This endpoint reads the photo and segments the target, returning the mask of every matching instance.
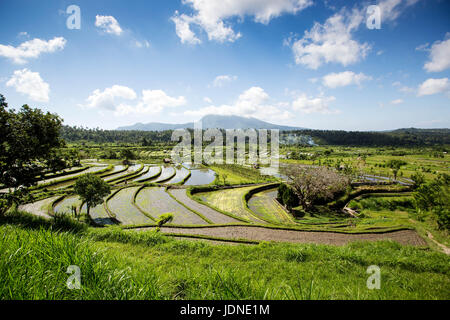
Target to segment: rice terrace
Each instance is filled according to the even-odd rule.
[[[349,1],[339,10],[322,1],[296,0],[260,1],[170,1],[176,9],[171,18],[155,14],[145,28],[161,28],[162,36],[147,40],[138,18],[132,23],[121,11],[138,17],[152,7],[158,13],[159,1],[106,4],[117,17],[100,15],[100,0],[63,7],[51,1],[42,8],[26,4],[44,14],[48,10],[64,18],[59,27],[49,25],[41,32],[58,29],[61,36],[48,41],[30,37],[31,31],[8,28],[8,43],[0,44],[0,66],[12,74],[0,81],[0,300],[168,300],[177,301],[233,300],[415,300],[450,300],[450,138],[448,102],[450,83],[447,78],[420,80],[434,72],[448,75],[448,38],[443,38],[449,26],[442,14],[449,4],[382,0],[369,10],[362,3]],[[411,10],[421,15],[419,7],[435,17],[439,37],[393,49],[407,53],[387,59],[388,49],[372,32],[399,34],[401,17]],[[290,30],[304,9],[317,13],[298,30]],[[368,22],[380,9],[387,20],[381,29]],[[59,60],[67,51],[85,61],[87,65]],[[21,5],[5,0],[0,8],[15,13]],[[350,70],[323,74],[323,64],[333,69],[339,64]],[[431,21],[425,21],[423,34],[437,34]],[[356,29],[367,35],[371,41],[354,40]],[[333,48],[349,38],[351,48]],[[378,61],[356,73],[356,65],[368,65],[370,59]],[[271,309],[255,303],[251,312]],[[51,91],[40,75],[53,80]],[[271,83],[271,95],[259,85]],[[283,55],[272,47],[283,42]],[[315,21],[325,13],[332,15],[323,22]],[[260,47],[258,58],[246,54]],[[296,55],[294,61],[286,60],[285,52]],[[413,53],[420,66],[409,64]],[[390,71],[397,64],[404,63],[402,70]],[[178,306],[169,312],[185,315]],[[169,35],[165,23],[176,29]],[[12,70],[28,62],[26,69]],[[378,54],[368,54],[378,45]],[[247,82],[253,86],[240,92]],[[361,56],[345,57],[357,51]],[[270,70],[270,77],[260,71]]]

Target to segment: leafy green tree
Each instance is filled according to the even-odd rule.
[[[60,166],[61,162],[54,160],[55,150],[64,145],[64,141],[60,137],[59,133],[62,121],[56,114],[44,113],[39,109],[32,109],[27,105],[23,105],[21,109],[17,112],[13,109],[9,109],[4,96],[0,94],[0,184],[10,189],[9,194],[3,195],[3,208],[11,206],[12,203],[18,203],[23,196],[27,193],[27,188],[36,183],[40,176],[46,172]],[[0,209],[0,213],[4,211]]]
[[[90,208],[103,203],[103,198],[109,194],[111,190],[109,185],[99,177],[91,173],[87,173],[79,177],[76,182],[74,188],[75,193],[78,194],[81,200],[86,203],[88,217],[90,212]]]
[[[398,179],[397,178],[398,171],[399,171],[401,167],[407,164],[407,162],[400,160],[392,159],[394,160],[389,160],[387,163],[387,167],[391,169],[393,173],[394,177],[394,180]]]
[[[123,163],[125,164],[129,164],[129,160],[137,159],[133,151],[129,149],[122,149],[121,152],[121,159],[122,157],[124,159]]]
[[[414,199],[416,204],[417,210],[426,211],[431,211],[433,214],[440,229],[450,229],[450,175],[446,174],[440,174],[435,180],[428,183],[424,183],[419,186],[414,193]]]
[[[299,201],[298,197],[292,189],[291,187],[286,187],[282,196],[283,202],[283,203],[289,211],[290,210],[295,207],[299,205]]]
[[[3,95],[0,95],[0,183],[8,187],[17,187],[21,186],[26,187],[33,185],[42,171],[46,171],[49,168],[44,164],[51,157],[54,152],[55,148],[62,147],[65,143],[60,139],[59,132],[62,121],[57,115],[49,113],[44,113],[39,109],[32,109],[28,105],[24,105],[17,113],[15,110],[7,110],[8,106]]]
[[[419,172],[417,172],[411,176],[411,178],[414,182],[414,184],[416,187],[420,187],[425,181],[425,178],[423,174]]]

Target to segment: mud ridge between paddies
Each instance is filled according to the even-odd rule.
[[[161,232],[168,235],[190,235],[197,236],[207,239],[209,237],[213,239],[242,240],[248,240],[253,242],[268,241],[300,243],[328,244],[329,245],[344,245],[356,241],[372,241],[391,240],[404,245],[423,246],[427,246],[426,241],[418,235],[417,231],[411,230],[404,230],[381,233],[361,234],[350,234],[327,232],[307,231],[303,231],[276,229],[272,229],[254,226],[250,227],[244,226],[219,226],[215,227],[203,227],[199,228],[191,227],[162,227]],[[133,230],[147,230],[151,228],[137,228]]]

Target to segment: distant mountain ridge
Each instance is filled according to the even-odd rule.
[[[250,128],[259,129],[268,129],[291,130],[301,130],[306,128],[278,125],[274,124],[250,117],[249,118],[238,116],[208,115],[201,118],[202,126],[203,129],[215,128],[224,129],[246,129]],[[149,123],[137,123],[133,125],[120,127],[116,130],[128,130],[151,131],[159,131],[181,129],[194,127],[194,123],[192,122],[181,124],[170,124],[155,122]]]

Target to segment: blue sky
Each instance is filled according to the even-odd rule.
[[[450,2],[435,0],[326,1],[322,0],[232,0],[225,2],[220,0],[132,1],[11,1],[1,0],[0,5],[2,16],[0,31],[0,93],[5,95],[10,106],[17,108],[26,103],[58,114],[63,118],[65,124],[110,129],[139,122],[158,122],[179,123],[197,120],[203,115],[212,113],[251,116],[274,123],[320,129],[381,130],[409,127],[436,128],[450,127]],[[70,5],[78,5],[81,15],[80,29],[68,29],[66,21],[71,15],[65,12]],[[381,29],[369,29],[367,7],[375,4],[380,15]]]

